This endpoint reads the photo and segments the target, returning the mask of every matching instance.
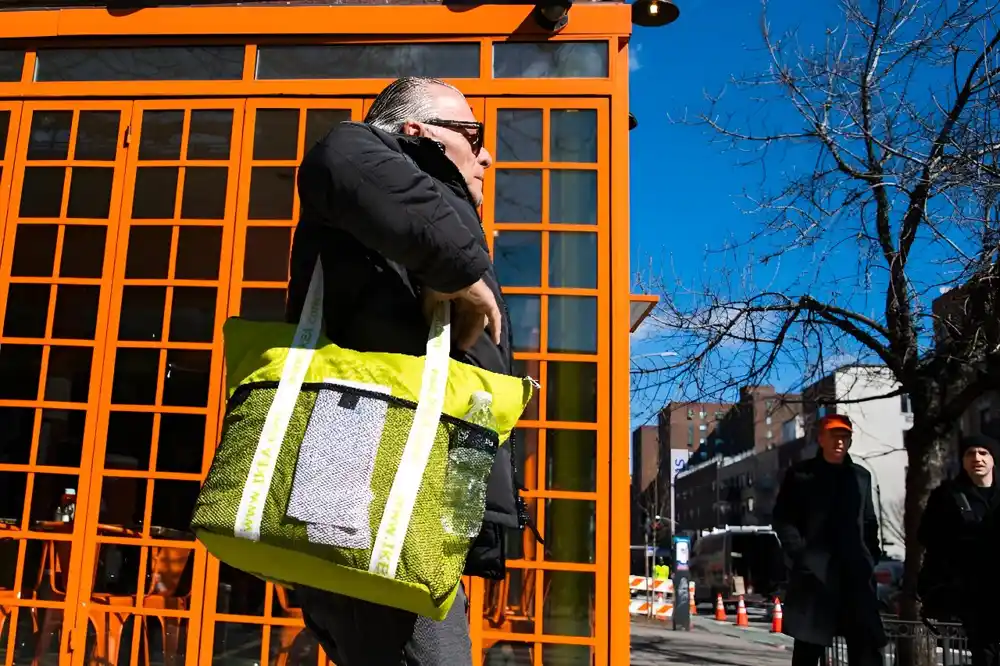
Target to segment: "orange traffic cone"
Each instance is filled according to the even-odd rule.
[[[725,622],[727,619],[725,608],[722,595],[718,593],[715,609],[715,620]]]
[[[735,626],[749,627],[749,620],[744,600],[743,595],[739,595],[738,602]]]
[[[781,604],[779,599],[775,596],[772,612],[771,633],[781,633],[782,629],[783,613]]]

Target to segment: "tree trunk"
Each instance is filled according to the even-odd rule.
[[[905,560],[902,597],[900,606],[901,620],[914,622],[920,620],[920,609],[916,594],[917,580],[923,556],[923,549],[917,538],[921,518],[929,495],[945,478],[947,453],[952,449],[948,434],[917,420],[912,428],[904,434],[908,463],[905,480],[906,491],[904,520],[905,538]],[[922,666],[926,664],[936,664],[933,641],[908,639],[898,640],[898,666]]]

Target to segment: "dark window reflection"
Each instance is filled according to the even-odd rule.
[[[243,281],[265,281],[286,282],[289,277],[289,261],[292,233],[288,227],[249,227],[246,232],[243,274]]]
[[[540,320],[541,300],[539,296],[516,295],[510,295],[505,297],[511,321],[513,340],[513,350],[518,351],[534,352],[540,350],[540,341],[541,325]]]
[[[4,49],[0,51],[0,82],[17,82],[21,80],[25,52],[22,50],[12,50]]]
[[[167,359],[162,404],[172,406],[207,407],[211,364],[211,351],[171,350],[167,354]]]
[[[107,219],[110,213],[112,190],[114,179],[114,169],[101,167],[77,167],[72,167],[70,191],[66,217],[72,219]]]
[[[183,473],[201,473],[204,452],[206,416],[197,414],[175,414],[165,413],[160,416],[160,422],[158,448],[156,467],[157,471]]]
[[[0,110],[0,162],[4,159],[6,151],[8,133],[10,128],[10,111],[6,110]]]
[[[499,78],[604,78],[608,76],[608,42],[502,42],[494,44],[494,77]]]
[[[60,218],[65,181],[65,167],[46,167],[28,166],[24,170],[23,188],[21,194],[19,212],[22,218]]]
[[[230,159],[233,118],[234,112],[230,109],[212,110],[195,109],[191,111],[189,134],[186,158],[192,160],[226,160]]]
[[[546,516],[545,525],[545,552],[547,560],[578,563],[594,563],[596,552],[596,503],[591,500],[547,499],[545,503]]]
[[[255,116],[253,154],[253,160],[295,160],[298,156],[299,109],[259,109]]]
[[[227,167],[186,167],[181,208],[181,219],[221,220],[225,218],[229,171]]]
[[[116,351],[111,402],[117,404],[153,405],[155,401],[159,367],[160,351],[155,349],[140,349],[120,348]]]
[[[558,353],[574,353],[593,354],[597,353],[597,297],[548,296],[548,351]]]
[[[593,631],[592,624],[595,596],[595,575],[589,572],[547,571],[544,574],[546,581],[546,593],[543,608],[543,630],[546,635],[555,635],[589,637]],[[584,647],[583,651],[575,650],[570,653],[586,654],[586,661],[561,659],[551,654],[544,663],[563,664],[591,664],[588,646],[569,646],[575,648]],[[560,525],[558,538],[574,540],[577,536],[564,531]]]
[[[272,167],[256,166],[252,168],[250,179],[250,194],[248,218],[252,220],[292,220],[294,213],[295,179],[296,171],[295,167]]]
[[[541,287],[541,232],[504,231],[496,233],[494,241],[494,264],[500,284],[505,287]]]
[[[479,43],[443,43],[434,44],[327,45],[307,46],[262,46],[258,48],[257,79],[323,79],[396,78],[402,76],[426,76],[440,78],[479,78]]]
[[[95,338],[97,323],[97,318],[100,296],[100,286],[94,285],[60,285],[57,292],[55,312],[53,322],[52,334],[53,338],[91,340]]]
[[[553,490],[583,492],[596,492],[597,431],[588,430],[551,430],[546,430],[546,489]]]
[[[168,338],[173,342],[211,342],[214,338],[217,289],[213,287],[174,287]]]
[[[515,447],[515,463],[519,478],[528,490],[538,490],[538,446],[539,430],[531,428],[518,428],[515,434],[516,438]]]
[[[351,120],[350,111],[345,109],[309,109],[306,113],[306,130],[303,145],[306,152],[330,132],[336,124]]]
[[[496,174],[495,223],[529,223],[542,222],[542,173],[537,170],[517,170],[497,169]]]
[[[550,172],[550,222],[554,224],[564,223],[569,224],[597,224],[597,171],[554,170]]]
[[[156,480],[154,484],[153,502],[151,520],[152,526],[185,532],[189,531],[189,526],[200,487],[200,482],[168,480]]]
[[[147,47],[71,48],[42,49],[38,50],[35,81],[126,81],[149,80],[175,81],[218,80],[239,80],[242,76],[245,48],[241,46],[151,46]]]
[[[586,422],[592,423],[597,421],[597,367],[596,363],[580,362],[548,362],[547,367],[547,384],[545,388],[547,397],[547,419],[551,421]]]
[[[119,143],[120,111],[81,111],[79,116],[76,142],[74,152],[74,160],[84,160],[113,161],[116,157]]]
[[[139,160],[153,160],[157,159],[176,160],[180,158],[184,116],[184,112],[177,110],[144,110],[142,116],[142,120],[139,151]]]
[[[257,321],[284,321],[285,317],[286,295],[286,289],[243,288],[241,292],[240,313],[241,318]]]
[[[496,160],[502,162],[539,162],[543,160],[542,147],[543,121],[541,109],[500,109],[497,113],[497,129]]]
[[[84,434],[88,415],[85,410],[43,409],[42,414],[42,426],[39,433],[37,464],[48,466],[79,467],[81,462]]]
[[[118,339],[132,341],[153,341],[160,340],[162,336],[164,309],[166,301],[166,287],[144,286],[136,286],[128,285],[123,287],[122,300],[120,308]]]
[[[96,225],[69,225],[64,228],[64,245],[61,256],[59,273],[61,277],[82,278],[101,278],[103,271],[107,230],[106,226]]]
[[[23,400],[34,400],[38,398],[38,393],[43,347],[38,345],[23,345],[6,343],[0,346],[0,399]]]
[[[550,162],[580,162],[593,163],[597,161],[597,110],[552,110],[550,118]]]
[[[174,219],[176,205],[176,194],[179,171],[177,167],[141,167],[136,170],[132,211],[132,219]]]
[[[0,463],[23,465],[29,464],[32,436],[36,415],[36,409],[27,407],[16,407],[0,406]]]
[[[153,428],[153,414],[149,413],[112,411],[109,416],[104,467],[108,469],[133,469],[148,470]]]
[[[88,403],[89,395],[93,350],[88,347],[52,347],[50,350],[44,399],[53,402],[67,402]]]
[[[129,236],[125,274],[126,279],[164,279],[168,277],[173,228],[168,226],[143,226],[132,226],[129,230]]]
[[[7,337],[44,338],[51,290],[50,285],[30,284],[15,284],[10,285],[7,293],[6,308],[3,327],[3,335]]]
[[[218,280],[222,240],[222,229],[218,227],[194,226],[183,226],[179,229],[177,254],[174,279],[201,280]]]
[[[32,113],[31,124],[27,153],[27,160],[59,160],[68,158],[70,136],[72,125],[73,111],[52,111],[40,110]]]
[[[18,224],[14,244],[14,254],[11,272],[12,277],[52,277],[59,226],[48,224],[23,224]]]
[[[596,233],[580,232],[554,232],[549,234],[549,286],[564,288],[597,288],[597,242],[598,238]]]

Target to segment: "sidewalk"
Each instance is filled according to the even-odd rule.
[[[779,646],[765,644],[748,638],[755,635],[752,630],[742,634],[733,634],[710,630],[700,621],[695,624],[691,632],[673,631],[669,622],[653,622],[635,618],[632,623],[632,647],[631,666],[679,666],[688,664],[710,666],[789,666],[792,652]]]
[[[697,631],[703,631],[715,634],[729,636],[761,645],[765,645],[774,648],[791,650],[793,639],[783,634],[771,634],[767,623],[761,622],[753,622],[750,627],[736,627],[733,621],[720,622],[706,616],[699,615],[692,617],[692,630]]]

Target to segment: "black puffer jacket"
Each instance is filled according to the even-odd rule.
[[[288,321],[298,321],[318,253],[322,258],[324,273],[324,316],[327,336],[337,345],[359,351],[424,355],[429,327],[421,310],[421,291],[425,286],[441,292],[456,292],[482,279],[490,286],[504,315],[502,341],[498,347],[485,333],[468,352],[453,350],[453,358],[497,373],[512,374],[511,328],[477,211],[461,174],[433,140],[388,134],[361,123],[342,123],[306,154],[297,177],[302,213],[293,241],[287,312]],[[467,559],[466,574],[501,579],[505,574],[504,529],[523,529],[527,516],[517,489],[511,454],[512,441],[499,450],[488,484],[486,522]]]
[[[938,619],[960,619],[968,632],[988,635],[989,640],[1000,640],[1000,615],[992,593],[1000,579],[997,573],[997,564],[1000,553],[1000,487],[977,488],[963,471],[955,480],[945,481],[930,494],[919,528],[918,538],[926,550],[918,581],[918,590],[926,616]]]

